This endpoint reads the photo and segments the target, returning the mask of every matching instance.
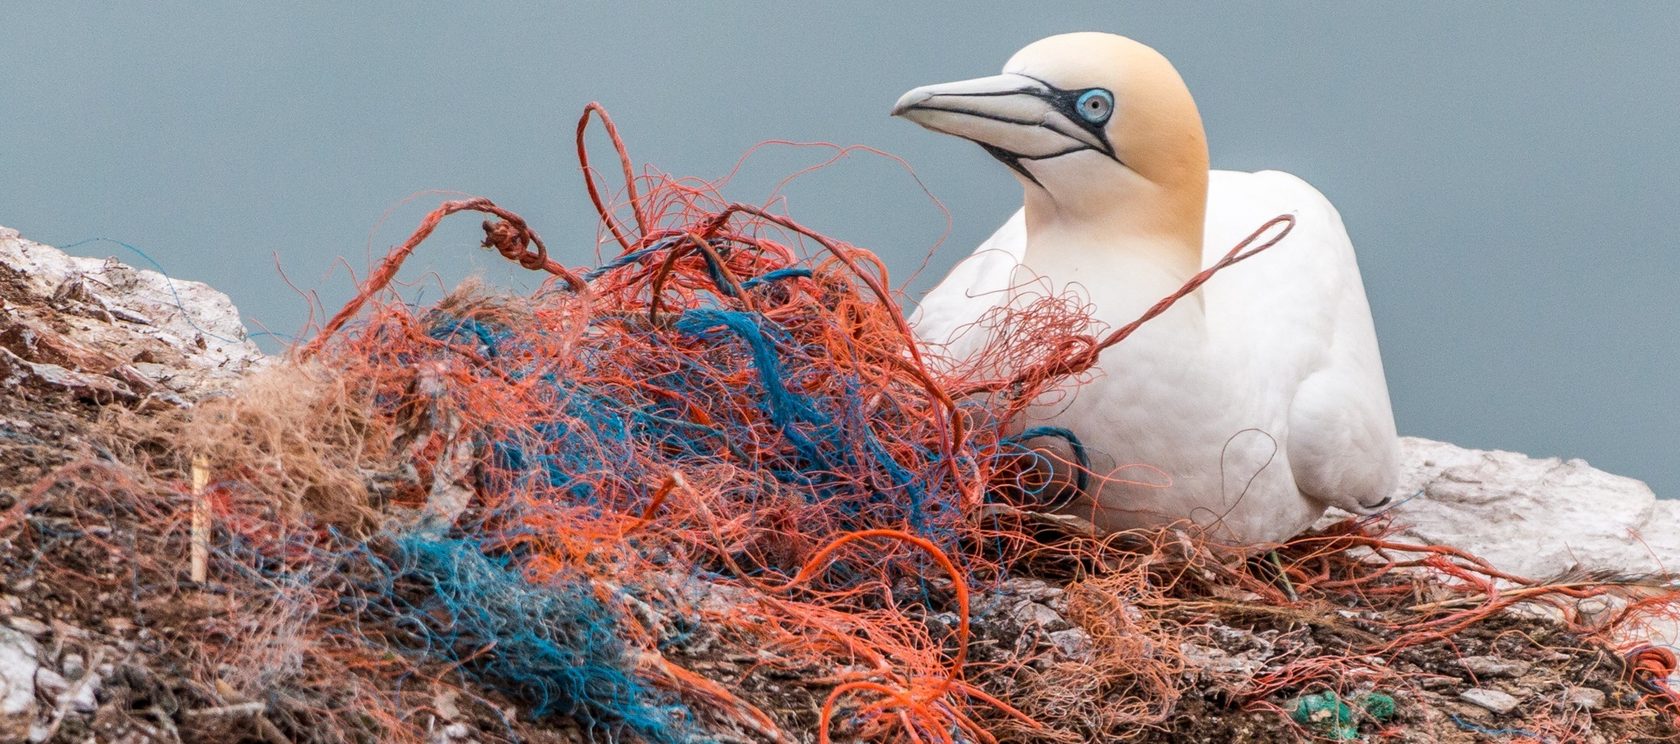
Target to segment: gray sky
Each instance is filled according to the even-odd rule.
[[[1202,107],[1216,168],[1289,170],[1319,187],[1339,207],[1358,247],[1402,432],[1477,446],[1581,457],[1680,497],[1680,299],[1680,64],[1674,50],[1680,4],[1485,4],[895,3],[864,9],[767,3],[565,6],[498,3],[493,11],[463,12],[461,3],[63,3],[0,9],[0,223],[55,245],[103,235],[140,246],[176,276],[206,281],[231,294],[253,326],[295,333],[309,313],[274,265],[333,309],[352,291],[340,255],[360,272],[444,196],[425,195],[386,211],[421,189],[483,194],[526,216],[570,264],[589,261],[595,231],[571,154],[570,133],[581,105],[594,98],[609,105],[638,159],[672,173],[716,178],[758,141],[784,139],[870,144],[903,156],[954,215],[954,232],[910,290],[917,296],[1016,208],[1019,186],[977,148],[886,117],[898,94],[917,85],[994,73],[1015,49],[1050,33],[1088,29],[1121,32],[1155,46],[1176,62]],[[897,165],[858,156],[791,186],[787,205],[798,219],[884,255],[899,281],[910,276],[946,225]],[[422,283],[428,270],[449,284],[475,270],[518,287],[531,284],[475,246],[476,219],[440,230],[403,276]],[[820,155],[784,150],[756,158],[728,194],[756,202],[779,178]],[[89,244],[75,252],[141,262],[116,245]]]

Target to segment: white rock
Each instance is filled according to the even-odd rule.
[[[1506,659],[1490,656],[1473,656],[1459,659],[1461,666],[1478,678],[1515,677],[1520,677],[1526,674],[1532,666],[1525,661]]]
[[[46,666],[42,666],[37,670],[34,679],[37,689],[51,696],[55,696],[69,689],[71,683],[61,675]]]
[[[429,741],[432,744],[453,744],[454,742],[467,741],[472,733],[472,728],[465,724],[457,722],[449,724],[435,732]]]
[[[452,689],[439,694],[434,694],[433,701],[433,706],[439,716],[446,720],[454,720],[462,717],[458,704],[459,694]]]
[[[1460,693],[1459,698],[1464,701],[1481,707],[1497,714],[1505,714],[1515,709],[1520,702],[1516,697],[1501,691],[1485,688],[1471,688]]]
[[[1474,450],[1421,438],[1405,437],[1402,442],[1402,478],[1394,500],[1403,502],[1391,510],[1400,540],[1461,548],[1484,559],[1502,571],[1534,579],[1545,579],[1576,568],[1634,574],[1680,571],[1680,501],[1661,501],[1645,483],[1594,469],[1581,459],[1539,459],[1512,452]],[[1680,641],[1680,623],[1660,620],[1636,640],[1672,645]],[[1347,515],[1327,515],[1327,522]]]
[[[121,400],[134,398],[136,393],[114,379],[103,375],[87,374],[52,363],[34,362],[21,358],[8,349],[0,348],[0,382],[9,387],[25,384],[35,384],[77,391],[81,394],[103,401]]]
[[[50,629],[48,625],[36,619],[21,615],[15,615],[8,619],[8,624],[13,628],[33,636],[45,635]]]
[[[91,672],[71,685],[69,689],[65,694],[70,696],[67,701],[61,698],[60,704],[67,704],[72,710],[82,713],[90,713],[96,711],[99,705],[97,698],[97,694],[102,684],[103,679],[100,674]]]
[[[1093,656],[1093,640],[1087,632],[1079,628],[1070,628],[1065,630],[1057,631],[1049,634],[1048,639],[1056,653],[1062,660],[1087,661]]]
[[[1189,641],[1181,642],[1178,650],[1191,668],[1201,673],[1221,677],[1234,677],[1241,680],[1247,680],[1264,669],[1266,665],[1266,656],[1249,651],[1233,654],[1217,646],[1205,646]]]
[[[1595,470],[1583,460],[1537,459],[1511,452],[1469,450],[1445,443],[1403,437],[1403,473],[1396,500],[1423,493],[1392,510],[1403,537],[1466,549],[1505,571],[1537,579],[1557,575],[1576,566],[1636,573],[1680,569],[1680,502],[1658,502],[1650,488],[1640,481]]]
[[[1048,602],[1062,598],[1065,592],[1062,588],[1053,586],[1043,580],[1029,577],[1014,577],[1004,581],[993,593],[1000,596],[1007,595],[1020,596],[1038,602]]]
[[[36,709],[35,677],[39,667],[39,647],[33,638],[27,634],[10,628],[0,627],[0,741],[18,741],[27,737]]]
[[[1022,628],[1029,628],[1036,627],[1046,632],[1053,632],[1069,628],[1070,624],[1061,615],[1045,605],[1030,601],[1023,601],[1011,608],[1010,615]]]
[[[0,263],[20,272],[32,301],[42,301],[58,309],[76,307],[77,312],[55,312],[52,326],[27,323],[32,303],[21,298],[0,297],[5,302],[8,318],[23,322],[27,330],[40,335],[59,333],[75,346],[115,356],[117,362],[162,365],[185,371],[205,382],[230,381],[268,360],[251,341],[230,298],[200,282],[171,278],[153,271],[134,268],[116,260],[75,257],[49,246],[21,238],[16,230],[0,227]],[[114,372],[96,371],[120,379],[123,374],[149,377],[131,369]],[[172,388],[181,384],[169,379]]]
[[[72,678],[79,678],[86,672],[85,661],[81,655],[76,653],[67,653],[61,659],[60,664],[64,674]]]
[[[1605,693],[1594,688],[1578,687],[1571,687],[1566,694],[1566,700],[1572,707],[1588,710],[1599,710],[1605,705],[1607,698]]]

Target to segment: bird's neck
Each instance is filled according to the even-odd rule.
[[[1041,191],[1027,190],[1026,211],[1028,242],[1024,264],[1034,272],[1053,281],[1057,292],[1074,283],[1083,286],[1098,303],[1104,322],[1126,322],[1183,285],[1201,269],[1206,185],[1193,201],[1174,199],[1175,191],[1146,185],[1108,193],[1107,209],[1071,209]],[[1199,293],[1188,298],[1189,306],[1200,307]]]
[[[1097,185],[1052,189],[1023,184],[1028,236],[1043,236],[1047,239],[1029,241],[1029,253],[1053,250],[1047,246],[1118,246],[1145,252],[1149,261],[1171,271],[1182,283],[1201,269],[1208,180],[1205,159],[1147,175],[1128,169]]]

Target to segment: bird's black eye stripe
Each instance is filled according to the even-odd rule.
[[[1118,161],[1108,137],[1105,126],[1114,114],[1113,96],[1106,89],[1096,88],[1088,88],[1073,90],[1064,90],[1040,81],[1046,89],[1035,93],[1048,102],[1069,121],[1088,132],[1103,144],[1102,152]],[[1081,99],[1091,93],[1100,93],[1109,104],[1109,110],[1101,116],[1094,119],[1083,115],[1079,110]]]
[[[1109,144],[1104,127],[1108,119],[1112,118],[1114,98],[1110,91],[1100,88],[1085,88],[1073,90],[1062,89],[1040,78],[1020,72],[1014,73],[1036,82],[1045,89],[1031,92],[1049,102],[1062,114],[1097,137],[1107,146],[1112,156],[1112,145]],[[1110,104],[1111,109],[1107,115],[1094,122],[1081,115],[1078,109],[1081,98],[1093,92],[1099,92],[1105,95]]]

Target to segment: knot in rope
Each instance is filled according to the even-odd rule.
[[[486,220],[481,224],[486,236],[481,246],[494,249],[503,257],[516,262],[522,267],[528,270],[542,269],[546,263],[546,257],[541,250],[533,252],[528,249],[532,242],[527,230],[504,220]]]

